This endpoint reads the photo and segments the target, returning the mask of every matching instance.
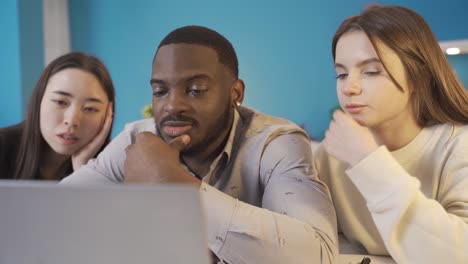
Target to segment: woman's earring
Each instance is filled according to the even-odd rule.
[[[234,103],[237,105],[235,106],[240,106],[242,104],[239,102]]]

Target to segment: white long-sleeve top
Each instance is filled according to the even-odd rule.
[[[212,164],[209,173],[203,177],[203,182],[200,188],[201,200],[206,222],[209,249],[225,262],[233,264],[244,263],[336,263],[338,248],[335,213],[328,190],[313,173],[310,143],[303,130],[288,121],[259,113],[241,106],[235,114],[234,123],[223,151]],[[154,120],[147,119],[129,124],[122,133],[115,138],[98,157],[87,164],[62,181],[64,183],[122,182],[124,178],[125,147],[133,143],[136,134],[143,131],[150,131],[156,134]]]
[[[352,168],[328,155],[322,146],[319,147],[315,161],[317,172],[330,189],[337,214],[339,229],[356,248],[365,249],[369,254],[382,255],[391,255],[397,263],[420,264],[458,263],[463,264],[468,263],[468,126],[456,126],[448,124],[443,124],[424,128],[408,145],[396,151],[390,152],[383,145]]]

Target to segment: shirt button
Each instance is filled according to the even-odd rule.
[[[286,244],[286,240],[284,238],[280,238],[279,241],[281,246],[284,246]]]

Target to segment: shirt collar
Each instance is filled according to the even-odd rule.
[[[213,180],[215,181],[218,179],[213,178],[216,170],[228,164],[229,160],[231,156],[234,142],[236,134],[236,131],[239,125],[238,124],[241,119],[237,109],[234,109],[234,115],[233,122],[227,139],[223,150],[213,161],[210,166],[208,173],[202,177],[202,181],[210,184]],[[184,165],[187,170],[189,169]]]
[[[236,132],[240,118],[239,114],[237,110],[238,109],[234,109],[234,114],[233,123],[227,140],[224,148],[221,154],[220,154],[221,156],[224,152],[227,156],[227,162],[230,159],[234,142]]]

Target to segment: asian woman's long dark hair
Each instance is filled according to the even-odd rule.
[[[18,153],[16,160],[16,167],[14,175],[15,179],[40,179],[40,165],[41,157],[50,150],[50,146],[46,142],[42,136],[40,129],[40,108],[42,99],[49,80],[53,75],[65,69],[73,68],[83,70],[95,76],[102,86],[108,98],[109,102],[115,102],[115,93],[113,83],[109,73],[104,64],[96,57],[79,52],[72,52],[59,57],[50,63],[43,71],[34,89],[29,101],[26,117],[22,124],[23,128]],[[110,132],[105,142],[99,152],[105,147],[110,140]],[[55,179],[60,181],[60,178]]]

